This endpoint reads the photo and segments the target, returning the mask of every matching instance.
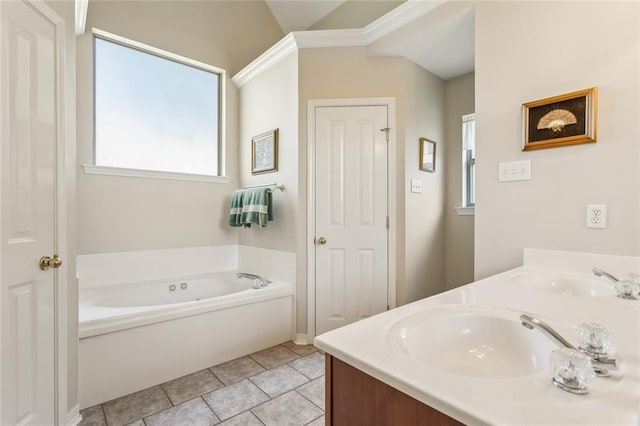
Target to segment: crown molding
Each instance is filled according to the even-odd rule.
[[[308,48],[331,47],[339,47],[362,46],[368,44],[364,38],[362,29],[345,29],[343,30],[327,30],[301,31],[291,32],[262,54],[238,73],[232,77],[232,81],[237,87],[241,88],[256,77],[283,59],[289,54],[297,49]]]
[[[279,41],[240,71],[231,78],[232,82],[238,87],[242,87],[266,70],[270,68],[283,59],[289,54],[297,49],[296,43],[292,32],[289,34]]]
[[[88,4],[89,0],[75,0],[75,35],[78,36],[85,34],[86,21],[88,9]]]
[[[448,0],[408,0],[402,4],[363,28],[355,29],[297,31],[291,32],[235,75],[231,80],[240,88],[271,67],[295,50],[305,48],[340,47],[365,46],[387,35],[401,27],[436,8]]]
[[[377,19],[363,28],[363,35],[366,40],[367,44],[371,43],[385,36],[445,3],[448,0],[435,0],[431,1],[419,0],[408,0],[386,14]]]

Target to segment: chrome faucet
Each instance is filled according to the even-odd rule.
[[[253,288],[256,289],[264,287],[266,287],[271,281],[258,275],[249,273],[239,272],[236,275],[238,279],[246,278],[247,279],[253,280],[254,282]]]
[[[579,350],[587,355],[591,358],[594,371],[597,376],[604,377],[609,376],[609,371],[601,366],[605,365],[614,368],[616,367],[616,359],[603,356],[599,356],[576,348],[549,325],[527,313],[522,313],[520,316],[520,320],[523,326],[529,329],[533,330],[534,328],[538,330],[560,347]]]
[[[607,278],[615,283],[616,283],[620,280],[611,274],[599,268],[595,267],[592,270],[593,274],[594,274],[599,277],[603,277]]]
[[[577,350],[572,344],[565,339],[551,327],[542,321],[536,318],[531,315],[523,312],[520,316],[520,319],[523,326],[531,330],[537,329],[559,346],[571,349]]]

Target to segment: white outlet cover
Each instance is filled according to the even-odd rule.
[[[591,204],[587,205],[586,214],[586,228],[592,228],[601,229],[606,228],[607,214],[607,205],[603,204]]]

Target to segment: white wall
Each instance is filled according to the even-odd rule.
[[[239,235],[226,225],[231,191],[239,186],[238,161],[238,107],[237,90],[229,78],[279,39],[282,33],[265,3],[261,2],[135,1],[90,1],[87,21],[87,33],[77,39],[78,111],[78,204],[77,208],[78,252],[83,254],[135,250],[159,249],[237,243]],[[91,26],[184,56],[216,66],[227,70],[226,174],[232,178],[231,184],[222,184],[92,175],[86,175],[80,165],[91,164],[93,155],[93,77]],[[238,36],[238,28],[242,28],[242,37]]]
[[[397,305],[403,304],[444,290],[444,241],[440,228],[444,227],[442,208],[444,197],[444,178],[442,173],[428,174],[418,171],[418,137],[423,136],[442,141],[444,132],[442,122],[443,96],[443,84],[441,80],[406,59],[389,57],[368,57],[366,48],[360,47],[326,48],[302,49],[298,52],[299,58],[300,123],[299,134],[299,193],[298,214],[302,219],[298,224],[297,267],[298,331],[306,330],[306,239],[300,236],[306,235],[307,139],[307,100],[312,99],[378,97],[396,97],[396,124],[397,218],[397,233],[396,250],[397,260],[396,281]],[[422,194],[409,194],[409,177],[421,177],[425,188]],[[443,157],[438,157],[438,167],[442,168]]]
[[[454,79],[448,80],[445,84],[445,110],[444,117],[445,121],[446,161],[445,165],[446,183],[446,197],[445,210],[446,224],[445,229],[446,241],[445,246],[446,278],[446,288],[450,289],[474,281],[474,216],[470,215],[459,216],[454,209],[462,205],[462,115],[473,113],[475,108],[474,72]]]
[[[640,183],[639,27],[639,2],[552,2],[532,2],[477,2],[476,10],[477,201],[475,221],[475,278],[481,278],[521,264],[522,248],[527,247],[636,256],[640,255]],[[521,153],[522,128],[521,119],[522,103],[593,86],[599,87],[598,143]],[[532,161],[532,180],[527,182],[497,183],[498,162],[528,159]],[[585,210],[588,203],[608,204],[607,230],[585,229]]]
[[[405,252],[404,259],[399,257],[400,265],[404,263],[405,273],[405,285],[402,293],[398,294],[398,303],[406,303],[442,292],[445,288],[445,214],[444,210],[447,142],[444,136],[444,84],[441,79],[407,60],[404,78],[406,86],[405,109],[405,147],[403,192],[405,193],[404,213],[405,219]],[[419,170],[419,137],[423,137],[436,142],[436,161],[434,173]],[[422,193],[413,193],[409,191],[411,178],[422,180],[423,188]]]
[[[302,219],[296,211],[298,200],[298,53],[295,51],[242,87],[240,91],[240,117],[239,168],[240,182],[242,186],[275,182],[286,185],[284,192],[274,191],[273,196],[274,221],[268,223],[267,227],[236,228],[241,244],[294,252],[296,248],[296,222]],[[251,138],[262,133],[279,128],[278,165],[278,172],[255,175],[251,175]]]

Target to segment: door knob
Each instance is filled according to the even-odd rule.
[[[53,258],[46,256],[41,257],[39,261],[39,265],[41,270],[46,270],[50,268],[50,267],[55,269],[59,268],[62,264],[62,260],[56,255],[54,255]]]
[[[327,243],[326,237],[322,236],[317,239],[317,244],[319,245],[323,245]]]

